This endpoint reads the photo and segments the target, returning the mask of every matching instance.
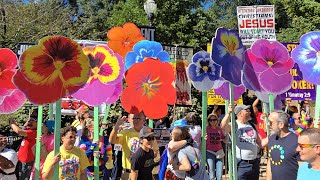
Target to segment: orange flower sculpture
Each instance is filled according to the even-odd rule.
[[[145,39],[142,35],[140,30],[135,24],[131,23],[126,23],[121,27],[114,27],[108,31],[107,36],[109,40],[107,45],[112,49],[114,53],[117,53],[122,56],[123,60],[124,60],[127,53],[131,51],[132,51],[133,46],[138,42]]]
[[[84,54],[80,45],[71,39],[63,36],[49,36],[41,39],[38,44],[27,49],[20,57],[19,68],[13,78],[15,84],[26,96],[29,101],[35,104],[43,104],[52,103],[63,97],[76,92],[86,83],[89,77],[90,68],[89,61],[86,55]]]
[[[163,117],[167,115],[168,109],[168,104],[173,105],[176,100],[176,94],[175,89],[172,84],[175,79],[174,73],[172,67],[169,63],[165,62],[161,62],[160,60],[155,60],[151,58],[146,58],[143,62],[135,64],[128,69],[125,79],[128,87],[122,92],[121,101],[123,107],[127,112],[135,114],[143,111],[146,116],[153,119],[158,119]]]

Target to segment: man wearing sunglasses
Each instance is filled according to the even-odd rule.
[[[131,156],[131,180],[151,180],[153,179],[152,174],[152,169],[159,164],[154,162],[155,155],[153,150],[152,149],[153,141],[155,141],[155,139],[153,131],[154,130],[150,128],[145,126],[140,130],[139,136],[140,138],[140,146],[138,150]]]
[[[123,171],[121,177],[122,180],[128,180],[131,172],[131,167],[130,158],[134,152],[138,150],[140,144],[139,141],[139,133],[145,124],[146,118],[143,112],[136,114],[129,114],[128,117],[124,116],[117,121],[110,135],[109,139],[110,143],[115,144],[121,144],[122,148],[122,163]],[[120,130],[120,126],[124,124],[126,121],[131,122],[132,122],[133,127],[128,129],[122,130]],[[153,149],[155,152],[159,152],[159,148],[155,140],[154,142]]]
[[[300,155],[300,159],[305,162],[301,164],[298,170],[298,173],[297,180],[311,180],[320,179],[320,129],[315,128],[311,128],[303,131],[298,138],[298,145],[296,149],[296,150]]]
[[[270,130],[272,131],[272,135],[269,137],[268,150],[267,174],[267,180],[272,179],[272,180],[295,179],[297,178],[298,162],[298,153],[296,152],[296,148],[298,144],[298,139],[297,135],[293,133],[288,130],[289,124],[289,118],[290,118],[288,114],[281,110],[273,110],[268,117],[269,121]]]

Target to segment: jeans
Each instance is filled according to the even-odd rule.
[[[238,180],[259,180],[260,166],[260,159],[256,158],[252,164],[251,162],[251,164],[247,162],[242,160],[238,160]]]
[[[217,159],[215,155],[207,151],[206,153],[207,163],[209,174],[209,176],[210,180],[214,180],[216,176],[216,180],[221,180],[222,178],[222,174],[223,168],[222,161],[221,159]]]

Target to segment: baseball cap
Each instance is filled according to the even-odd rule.
[[[174,123],[172,127],[170,127],[170,130],[174,129],[176,127],[183,127],[188,128],[192,127],[189,125],[188,124],[186,120],[184,119],[180,119],[175,121],[174,122]]]
[[[154,134],[153,129],[149,127],[145,126],[142,126],[144,127],[140,130],[139,135],[140,138],[147,137]]]
[[[249,108],[252,106],[249,105],[237,105],[235,108],[234,112],[236,116],[241,110],[251,109]]]

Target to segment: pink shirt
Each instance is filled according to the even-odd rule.
[[[222,149],[223,148],[221,143],[224,139],[225,137],[223,132],[221,128],[218,127],[214,128],[213,128],[209,126],[207,128],[207,134],[206,149],[212,151],[216,152]]]

